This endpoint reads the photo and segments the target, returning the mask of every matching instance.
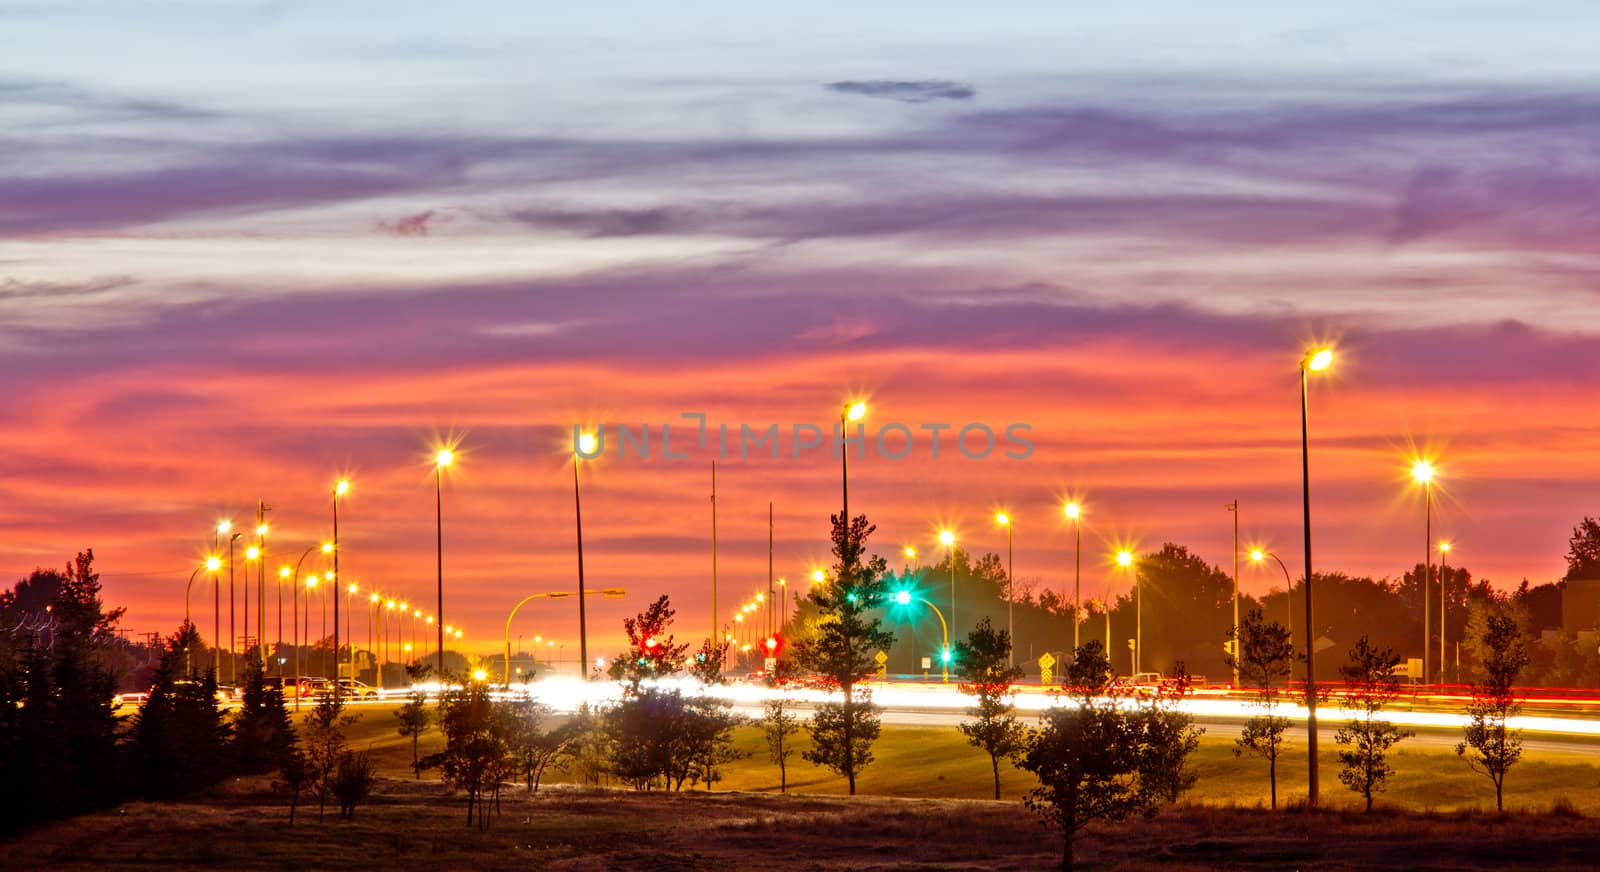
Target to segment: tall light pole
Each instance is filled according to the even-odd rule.
[[[208,557],[202,566],[196,568],[192,574],[186,586],[185,601],[185,620],[186,630],[192,629],[190,605],[190,594],[194,579],[202,569],[210,572],[212,576],[214,587],[217,586],[217,574],[220,567],[220,559],[214,555]],[[185,650],[185,672],[192,676],[192,668],[189,647],[186,639]]]
[[[1073,609],[1073,655],[1074,659],[1080,644],[1081,600],[1081,505],[1074,501],[1065,503],[1064,514],[1073,522],[1075,534],[1075,546],[1074,555],[1075,561]],[[1109,635],[1107,641],[1109,647]]]
[[[214,645],[213,668],[215,680],[221,681],[220,663],[221,645],[222,639],[220,631],[220,574],[214,576]],[[225,520],[218,523],[215,530],[213,555],[220,555],[220,536],[228,534],[232,527],[231,521]],[[231,541],[230,544],[230,615],[232,610],[231,558]]]
[[[1014,627],[1014,562],[1013,539],[1013,524],[1009,515],[1004,512],[998,512],[995,517],[996,523],[1004,527],[1007,534],[1007,554],[1008,558],[1007,571],[1008,578],[1007,589],[1008,621],[1008,634],[1010,638],[1010,644],[1008,648],[1008,666],[1015,666],[1015,655],[1016,639]]]
[[[1233,591],[1232,596],[1233,626],[1233,638],[1237,644],[1239,629],[1239,558],[1240,554],[1239,545],[1239,507],[1238,500],[1236,499],[1225,506],[1233,516]],[[1233,687],[1239,687],[1240,679],[1237,657],[1235,657],[1233,669],[1232,681]]]
[[[436,668],[440,682],[444,680],[443,589],[442,530],[442,475],[445,468],[452,465],[455,457],[452,448],[442,448],[437,451],[435,458],[436,504],[437,602],[437,655]]]
[[[577,553],[578,587],[580,591],[585,589],[581,516],[581,498],[579,480],[579,467],[582,456],[595,454],[598,444],[597,439],[593,434],[583,434],[579,437],[573,460],[574,490]],[[580,627],[580,661],[583,665],[581,672],[583,680],[589,680],[590,673],[587,651],[586,615],[585,596],[578,596]]]
[[[235,544],[241,537],[243,533],[233,532],[229,538],[228,562],[230,579],[230,631],[227,649],[230,655],[229,666],[230,664],[229,677],[230,683],[234,682],[234,641],[236,637],[235,608]],[[220,660],[217,665],[218,680],[220,680]],[[217,656],[220,658],[220,648]]]
[[[846,440],[846,429],[849,423],[862,421],[866,412],[866,404],[861,401],[855,401],[844,405],[841,409],[840,422],[840,449],[842,465],[842,514],[847,531],[849,528],[848,491],[848,444]]]
[[[1306,692],[1308,771],[1308,803],[1313,806],[1317,805],[1319,792],[1318,743],[1314,662],[1315,636],[1312,599],[1313,569],[1309,480],[1308,419],[1309,415],[1308,384],[1309,373],[1326,371],[1331,364],[1333,353],[1329,348],[1310,350],[1301,360],[1300,371],[1303,513],[1305,625],[1306,649]]]
[[[949,632],[949,627],[942,613],[935,604],[925,598],[913,596],[908,590],[900,590],[894,594],[894,602],[900,605],[908,605],[914,600],[928,606],[939,618],[941,625],[943,643],[940,653],[940,658],[942,670],[942,681],[948,684],[949,676],[949,665],[952,657]]]
[[[281,647],[284,640],[283,625],[282,595],[284,583],[291,575],[291,569],[287,566],[280,566],[276,588],[278,603],[278,624],[277,639],[275,647],[276,658],[278,662],[277,675],[280,679],[284,674]]]
[[[953,531],[946,529],[941,531],[939,535],[940,543],[946,546],[948,559],[950,566],[950,624],[955,626],[956,614],[956,567],[954,558],[955,546],[955,539]]]
[[[1452,547],[1451,542],[1445,541],[1438,544],[1441,559],[1440,584],[1441,590],[1439,616],[1439,684],[1445,683],[1446,677],[1446,625],[1445,620],[1447,596],[1448,574],[1448,557]]]
[[[504,649],[505,655],[503,673],[503,687],[508,688],[510,683],[511,631],[512,622],[522,606],[535,599],[543,598],[560,599],[575,596],[574,592],[567,591],[537,593],[526,596],[515,604],[508,614],[505,626]],[[620,588],[606,588],[601,590],[583,590],[580,600],[587,596],[600,595],[606,598],[622,598],[626,592]]]
[[[382,680],[381,660],[377,652],[375,633],[375,625],[382,598],[380,594],[372,591],[369,595],[369,602],[370,608],[366,611],[369,625],[369,650],[372,654],[374,662],[375,679],[374,684],[381,689],[383,687]]]
[[[332,543],[333,547],[333,581],[336,582],[342,578],[339,567],[340,553],[338,526],[338,510],[339,498],[349,493],[350,485],[348,479],[341,479],[333,486],[332,505],[333,531]],[[334,601],[333,655],[334,659],[334,670],[333,693],[335,703],[340,702],[341,690],[338,680],[340,667],[339,602],[335,595]]]
[[[269,529],[266,519],[266,514],[274,508],[258,498],[257,508],[256,545],[260,561],[257,572],[258,592],[257,643],[262,653],[263,664],[265,660],[265,626],[265,583],[267,559],[266,539]]]
[[[250,638],[252,630],[248,607],[250,596],[250,568],[252,563],[257,564],[258,574],[258,581],[264,570],[264,562],[262,552],[258,545],[252,545],[246,549],[246,574],[243,591],[244,615],[243,626],[246,641]],[[252,647],[244,644],[244,654],[247,659]],[[259,623],[261,602],[258,596],[258,621]],[[259,630],[256,635],[256,641],[259,646],[261,640]]]
[[[1269,556],[1281,567],[1285,580],[1286,611],[1288,616],[1287,629],[1292,647],[1293,610],[1292,605],[1292,579],[1286,566],[1279,556],[1272,552],[1257,548],[1251,550],[1249,555],[1252,562],[1261,563]],[[1238,687],[1237,669],[1235,669],[1235,686]],[[1238,641],[1236,624],[1235,640]]]
[[[1142,671],[1142,585],[1136,568],[1133,572],[1133,579],[1136,607],[1136,631],[1134,643],[1134,674]],[[1133,553],[1127,550],[1117,552],[1116,559],[1118,566],[1127,569],[1133,567],[1134,561]]]
[[[1414,481],[1423,486],[1425,498],[1425,560],[1423,565],[1424,571],[1421,581],[1422,598],[1424,603],[1423,628],[1424,639],[1422,665],[1422,678],[1425,683],[1430,680],[1429,651],[1431,644],[1430,623],[1430,596],[1432,580],[1433,543],[1431,533],[1431,487],[1435,472],[1432,463],[1424,459],[1418,459],[1411,465],[1411,475]]]
[[[353,598],[358,590],[358,584],[349,582],[345,587],[346,596],[345,605],[345,636],[348,644],[351,648],[351,656],[350,677],[354,681],[357,677],[355,658],[354,639],[352,626],[353,616]]]

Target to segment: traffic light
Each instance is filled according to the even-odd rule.
[[[953,660],[953,652],[948,648],[942,648],[940,652],[940,657],[941,663],[948,664]]]
[[[775,636],[770,636],[765,639],[764,644],[769,656],[775,655],[779,646],[779,639]]]
[[[1236,655],[1237,641],[1229,639],[1223,643],[1223,649],[1225,653],[1231,656]]]

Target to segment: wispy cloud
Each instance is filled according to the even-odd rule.
[[[899,102],[920,103],[938,100],[969,100],[976,96],[977,90],[969,84],[945,80],[845,80],[827,83],[824,88],[838,93],[894,100]]]

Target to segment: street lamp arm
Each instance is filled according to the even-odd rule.
[[[511,627],[515,616],[522,606],[535,599],[542,598],[565,598],[575,595],[570,591],[560,591],[558,592],[544,592],[528,595],[518,602],[510,611],[505,625],[504,638],[504,686],[509,688],[510,674],[509,660],[511,651],[510,646]],[[584,596],[601,595],[610,599],[622,596],[624,592],[621,588],[606,588],[604,589],[583,589]]]

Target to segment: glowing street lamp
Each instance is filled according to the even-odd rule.
[[[1134,673],[1142,672],[1142,586],[1136,569],[1133,575],[1133,582],[1136,606],[1136,628],[1134,654]],[[1131,551],[1127,550],[1119,550],[1115,557],[1117,565],[1125,570],[1133,567],[1135,559]]]
[[[435,457],[436,503],[437,602],[436,607],[441,619],[444,613],[443,606],[442,518],[442,477],[444,469],[451,466],[455,459],[455,451],[450,447],[442,447],[437,450]],[[442,625],[438,633],[437,671],[442,681],[444,670],[443,658],[444,648]]]
[[[942,645],[939,656],[942,669],[942,681],[948,684],[949,676],[949,668],[952,658],[952,652],[949,636],[949,627],[942,612],[930,601],[924,598],[915,596],[908,590],[903,589],[896,592],[893,597],[893,601],[899,605],[908,605],[914,601],[922,603],[932,609],[940,621],[942,634]]]
[[[955,536],[952,530],[944,529],[939,532],[939,542],[946,547],[950,568],[950,623],[954,625],[956,618],[955,606],[956,598],[956,566],[954,557],[955,545]]]
[[[1425,496],[1425,552],[1424,573],[1421,586],[1424,609],[1423,631],[1424,635],[1422,674],[1424,683],[1430,679],[1429,660],[1428,654],[1431,643],[1430,625],[1431,621],[1429,596],[1433,578],[1432,564],[1433,556],[1433,543],[1431,535],[1431,500],[1432,485],[1435,475],[1435,468],[1429,460],[1419,457],[1411,465],[1410,472],[1412,480],[1423,487]],[[1443,662],[1441,654],[1440,666]]]
[[[846,428],[848,423],[861,421],[868,410],[864,401],[856,401],[846,404],[841,408],[840,425],[840,448],[842,467],[842,520],[848,530],[850,520],[848,506],[848,455],[849,447],[846,441]]]
[[[1008,622],[1008,633],[1011,643],[1008,649],[1008,666],[1015,666],[1015,650],[1016,640],[1014,626],[1014,567],[1013,534],[1014,525],[1009,515],[1004,512],[998,512],[995,516],[996,523],[1005,528],[1007,535],[1007,573],[1008,577],[1007,590]]]
[[[217,585],[217,574],[222,562],[215,556],[208,556],[202,565],[196,567],[186,585],[185,602],[185,630],[192,630],[193,626],[191,618],[190,596],[194,579],[204,569],[212,574],[214,587]],[[185,649],[185,672],[192,675],[189,647],[186,642]]]
[[[1333,355],[1332,348],[1311,349],[1301,358],[1300,375],[1302,466],[1304,569],[1306,690],[1308,775],[1308,804],[1317,806],[1319,789],[1318,733],[1316,719],[1316,701],[1314,659],[1315,634],[1314,629],[1312,588],[1313,570],[1309,478],[1308,419],[1309,415],[1308,384],[1309,372],[1325,372],[1331,366]]]
[[[340,577],[339,565],[340,551],[338,544],[338,510],[339,498],[348,494],[350,490],[350,482],[346,479],[340,479],[334,484],[331,504],[333,524],[331,544],[334,564],[332,576],[336,579]],[[335,703],[339,702],[342,691],[339,679],[342,678],[340,662],[339,613],[339,600],[335,595],[334,601],[333,653],[334,663],[333,695]]]
[[[1286,566],[1279,556],[1272,552],[1259,548],[1254,548],[1248,553],[1252,562],[1260,564],[1270,557],[1281,567],[1285,580],[1285,586],[1286,608],[1288,619],[1286,626],[1292,648],[1293,611],[1292,602],[1292,579]]]
[[[573,472],[577,563],[578,575],[578,601],[580,624],[580,663],[587,664],[586,596],[581,595],[585,588],[581,515],[581,494],[579,478],[580,461],[585,457],[596,455],[598,447],[598,439],[593,433],[583,433],[578,436],[573,457]],[[581,676],[584,681],[588,681],[590,677],[589,669],[582,669]],[[713,592],[713,611],[715,597]]]
[[[1073,643],[1074,657],[1080,644],[1081,600],[1081,505],[1075,501],[1069,501],[1064,506],[1064,515],[1073,522],[1075,535],[1074,561],[1075,565],[1074,580],[1074,626]]]
[[[1437,545],[1440,552],[1441,567],[1439,575],[1440,595],[1439,624],[1439,680],[1441,684],[1445,682],[1446,666],[1446,628],[1445,617],[1447,597],[1448,573],[1448,557],[1453,545],[1446,540]]]

